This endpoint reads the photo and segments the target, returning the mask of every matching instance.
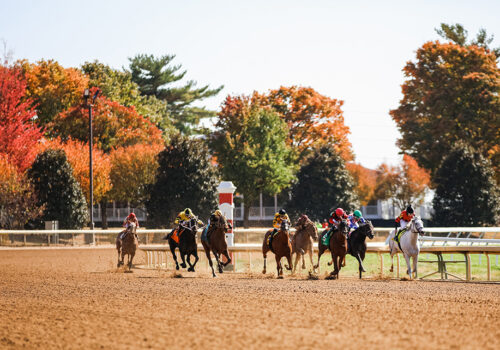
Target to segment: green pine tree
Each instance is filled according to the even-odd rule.
[[[157,58],[152,55],[141,54],[129,59],[130,61],[130,72],[133,80],[139,87],[141,94],[145,96],[152,96],[167,103],[167,110],[173,121],[175,127],[185,134],[191,134],[201,119],[215,116],[215,112],[207,110],[204,108],[192,106],[193,103],[215,95],[222,90],[223,86],[210,90],[208,85],[196,89],[196,82],[191,80],[180,86],[171,86],[184,78],[186,71],[180,71],[182,65],[171,65],[175,55],[169,55],[161,56]]]
[[[482,156],[480,152],[461,142],[444,158],[436,173],[434,180],[436,188],[433,203],[433,225],[442,226],[465,226],[483,226],[499,224],[500,216],[500,190],[495,180],[491,162]]]
[[[46,205],[41,220],[35,224],[39,227],[43,226],[43,221],[55,220],[59,220],[59,228],[64,229],[79,229],[88,223],[89,218],[87,204],[81,188],[79,184],[73,176],[72,166],[68,163],[64,150],[52,150],[50,149],[38,155],[30,169],[28,169],[28,176],[33,184],[38,197],[38,206]]]

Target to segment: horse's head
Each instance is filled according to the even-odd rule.
[[[360,225],[360,229],[362,233],[370,239],[373,239],[374,237],[373,231],[374,229],[372,224],[371,221],[367,220],[366,219],[366,223],[362,225]]]
[[[216,227],[221,228],[228,229],[228,226],[226,218],[223,216],[218,216],[217,222],[216,223]]]
[[[340,232],[346,236],[348,235],[349,231],[349,225],[347,221],[348,220],[342,220],[339,225],[338,228],[339,232]]]
[[[289,220],[283,220],[281,223],[281,225],[280,230],[284,232],[288,232],[289,231],[289,227],[290,225],[288,221]]]
[[[128,233],[132,233],[135,234],[137,229],[137,225],[133,222],[130,222],[128,225],[127,229],[126,229]]]
[[[411,221],[410,225],[412,233],[413,232],[417,232],[420,234],[424,234],[424,227],[423,222],[421,218],[417,216],[415,216]]]
[[[297,230],[304,229],[306,224],[309,219],[307,215],[303,214],[304,215],[301,215],[295,224],[295,226]]]

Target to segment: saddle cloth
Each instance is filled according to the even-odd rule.
[[[176,231],[175,229],[171,237],[176,243],[179,243],[179,239],[178,230],[177,228]]]
[[[402,229],[396,233],[394,238],[393,239],[394,241],[399,242],[400,242],[401,237],[406,233],[407,229],[405,228]]]

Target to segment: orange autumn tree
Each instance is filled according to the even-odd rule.
[[[137,113],[134,107],[126,107],[103,96],[101,96],[95,101],[93,109],[93,142],[100,149],[108,154],[113,148],[130,146],[137,144],[154,144],[159,145],[163,144],[162,135],[161,131],[147,119]],[[53,132],[64,140],[71,138],[85,142],[88,140],[88,109],[82,105],[78,105],[58,115],[50,125]],[[95,91],[95,87],[91,91],[91,96]]]
[[[138,144],[127,147],[120,147],[112,150],[110,154],[111,168],[110,176],[113,187],[110,193],[110,198],[120,201],[130,202],[134,204],[144,204],[148,193],[148,186],[154,182],[156,173],[158,167],[157,156],[159,152],[163,149],[163,145],[152,145]]]
[[[287,143],[294,149],[301,163],[313,149],[325,145],[332,145],[345,161],[349,161],[353,159],[351,144],[348,139],[349,129],[344,123],[343,113],[341,109],[342,101],[323,96],[311,88],[292,86],[269,91],[266,95],[255,92],[250,96],[227,96],[218,115],[219,118],[227,122],[231,116],[243,115],[248,105],[264,108],[272,108],[286,122],[288,129]]]
[[[430,181],[430,174],[428,170],[419,167],[415,159],[410,156],[405,154],[399,166],[390,166],[386,164],[382,164],[378,167],[375,190],[375,198],[380,199],[392,199],[399,208],[403,208],[410,204],[420,205],[424,199],[426,191],[429,187]]]
[[[81,102],[84,89],[88,86],[88,79],[79,69],[73,68],[63,68],[57,61],[51,60],[41,60],[36,63],[30,63],[26,60],[17,62],[17,66],[22,68],[27,84],[27,96],[33,100],[37,111],[37,121],[40,126],[45,126],[50,122],[61,112]]]
[[[314,148],[322,146],[327,144],[332,145],[345,161],[349,161],[353,159],[353,153],[351,148],[351,144],[348,139],[349,129],[344,123],[343,111],[342,110],[343,101],[335,99],[322,95],[310,87],[290,86],[292,87],[281,87],[276,90],[271,90],[268,94],[259,96],[263,103],[270,106],[282,116],[283,120],[287,123],[289,130],[288,143],[296,149],[301,160]]]
[[[377,171],[363,167],[361,164],[355,163],[347,163],[346,167],[350,173],[354,180],[356,184],[355,190],[357,193],[361,203],[363,206],[367,205],[370,200],[374,199],[375,187],[376,187]]]
[[[44,141],[40,146],[40,152],[50,149],[63,149],[69,162],[73,169],[73,175],[80,185],[88,204],[90,201],[89,182],[89,148],[88,143],[84,143],[79,141],[70,139],[63,143],[58,139]],[[92,152],[93,168],[93,190],[94,202],[99,202],[105,198],[107,194],[111,189],[111,182],[110,178],[111,164],[109,156],[99,149],[94,147]]]

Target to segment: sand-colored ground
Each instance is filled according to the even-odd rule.
[[[172,272],[139,270],[127,274],[115,269],[115,251],[108,249],[80,249],[76,250],[42,250],[0,251],[0,348],[78,348],[95,349],[188,348],[211,349],[217,348],[334,349],[352,348],[361,349],[415,348],[500,349],[500,284],[494,284],[377,280],[360,280],[347,277],[337,281],[311,280],[301,277],[278,280],[255,274],[225,274],[213,279],[207,272],[183,273],[184,278],[172,278]],[[144,258],[139,254],[138,264]]]

